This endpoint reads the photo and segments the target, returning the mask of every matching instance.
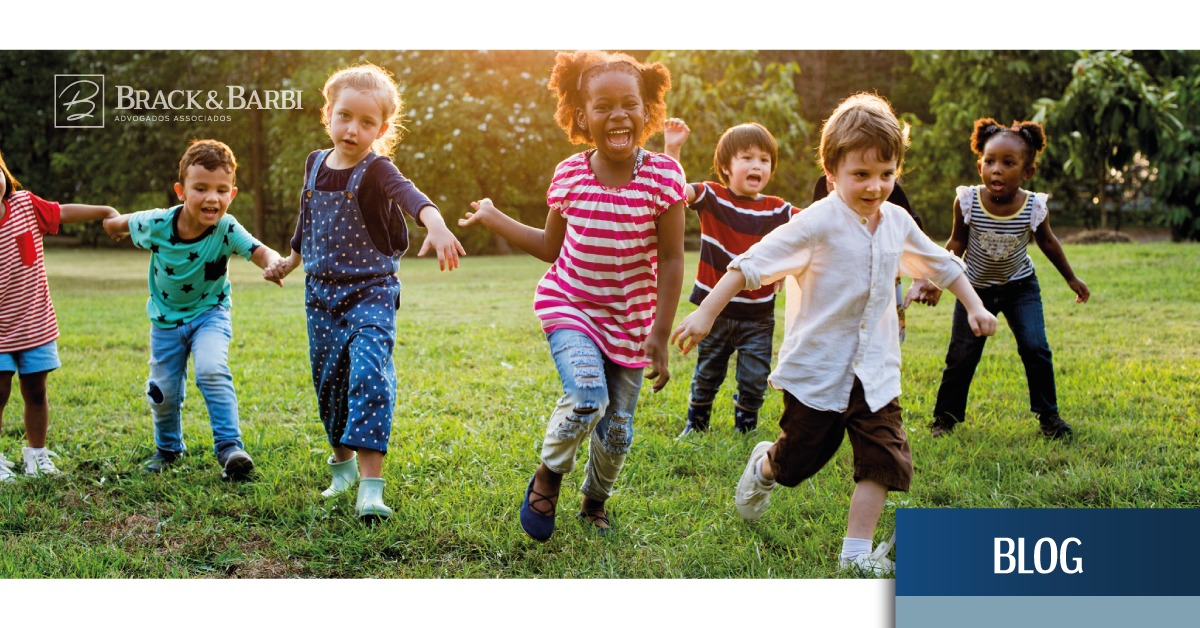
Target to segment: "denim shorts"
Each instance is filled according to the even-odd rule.
[[[52,371],[60,367],[61,363],[58,353],[56,341],[52,341],[46,344],[33,348],[7,353],[0,353],[0,372],[17,372],[21,375]]]

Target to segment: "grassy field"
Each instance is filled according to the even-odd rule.
[[[353,517],[353,494],[325,503],[317,493],[327,485],[326,445],[310,383],[301,276],[294,275],[283,289],[259,280],[253,266],[235,259],[232,366],[240,401],[244,439],[260,470],[256,482],[232,485],[219,480],[202,398],[190,382],[183,415],[189,455],[163,476],[141,474],[138,464],[152,452],[152,425],[142,389],[147,373],[149,323],[145,316],[147,254],[139,251],[51,250],[46,258],[62,333],[59,344],[64,367],[50,376],[50,443],[67,475],[0,486],[0,577],[109,578],[276,577],[487,578],[834,578],[851,486],[848,446],[816,477],[795,489],[775,491],[770,511],[757,524],[742,523],[732,507],[733,488],[754,442],[773,439],[781,394],[770,392],[758,436],[733,432],[731,390],[721,390],[711,432],[680,443],[673,439],[682,426],[694,357],[672,353],[671,384],[657,395],[644,390],[636,419],[636,442],[609,505],[615,533],[597,537],[574,520],[583,468],[564,481],[557,534],[544,546],[525,538],[515,519],[559,385],[531,305],[532,291],[545,266],[529,257],[467,258],[459,272],[441,275],[429,260],[406,259],[402,264],[403,300],[398,321],[399,404],[384,475],[394,518],[371,528]],[[910,494],[893,494],[876,539],[890,534],[895,507],[1200,507],[1200,487],[1192,470],[1200,467],[1200,335],[1200,246],[1165,244],[1068,246],[1069,259],[1093,291],[1092,302],[1080,306],[1045,258],[1036,251],[1063,415],[1077,430],[1071,444],[1039,439],[1015,345],[1004,322],[985,353],[971,396],[968,421],[949,438],[932,440],[927,429],[949,332],[952,301],[948,294],[940,307],[910,309],[902,395],[917,474]],[[0,434],[0,451],[13,460],[24,443],[20,395],[14,391]]]

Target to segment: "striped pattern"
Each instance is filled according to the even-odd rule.
[[[0,353],[9,353],[41,346],[55,340],[59,335],[55,313],[50,296],[43,255],[43,235],[58,233],[61,212],[59,204],[45,201],[26,191],[16,191],[4,202],[5,214],[0,219]]]
[[[699,305],[725,273],[729,263],[768,233],[789,220],[798,210],[781,198],[764,195],[757,199],[736,196],[721,184],[712,182],[692,184],[697,196],[690,207],[698,213],[701,226],[700,260],[694,288],[689,299],[693,303]],[[738,320],[765,318],[774,313],[774,285],[767,285],[755,290],[744,290],[738,293],[725,308],[721,315]]]
[[[631,182],[620,188],[609,188],[596,181],[588,162],[592,150],[574,155],[559,164],[546,196],[551,210],[561,213],[567,224],[562,251],[536,287],[534,309],[546,334],[559,329],[575,329],[589,336],[609,359],[622,366],[640,368],[647,365],[642,346],[653,325],[657,296],[657,217],[684,198],[684,178],[679,164],[667,157],[644,150]]]
[[[967,275],[973,287],[982,288],[999,285],[1029,277],[1035,272],[1032,261],[1027,252],[1032,233],[1045,217],[1045,195],[1028,194],[1027,201],[1021,211],[1010,217],[998,218],[985,211],[980,200],[981,186],[958,187],[959,205],[966,223],[969,227],[967,245],[963,258],[967,265]]]

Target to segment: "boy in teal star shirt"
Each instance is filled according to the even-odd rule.
[[[172,208],[143,211],[107,219],[103,226],[112,237],[130,236],[134,245],[151,251],[148,281],[150,296],[146,305],[151,324],[151,366],[146,392],[154,417],[156,452],[144,465],[145,471],[160,472],[184,452],[181,418],[189,353],[194,357],[195,382],[207,405],[217,459],[224,479],[246,479],[255,465],[244,449],[239,424],[237,400],[228,363],[228,351],[232,333],[230,310],[232,302],[226,264],[234,253],[265,269],[280,256],[256,239],[226,211],[236,195],[236,159],[227,145],[214,140],[195,140],[179,163],[179,181],[174,188],[182,204]]]

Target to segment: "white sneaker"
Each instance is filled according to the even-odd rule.
[[[22,448],[25,465],[25,475],[33,477],[48,475],[58,475],[61,473],[50,459],[50,457],[58,457],[56,453],[44,448],[36,452],[31,448]]]
[[[895,575],[895,562],[885,557],[895,543],[895,537],[894,532],[889,540],[877,546],[875,550],[869,553],[863,553],[852,559],[848,559],[839,556],[839,569],[844,570],[852,569],[862,576],[885,577]]]
[[[738,483],[735,496],[735,505],[739,514],[744,520],[752,522],[758,520],[765,511],[769,503],[770,492],[776,486],[776,482],[764,483],[759,480],[757,471],[761,460],[766,456],[768,450],[774,443],[764,441],[757,444],[752,451],[750,458]]]
[[[8,482],[10,483],[15,482],[16,476],[12,470],[15,463],[9,461],[0,453],[0,482]]]

